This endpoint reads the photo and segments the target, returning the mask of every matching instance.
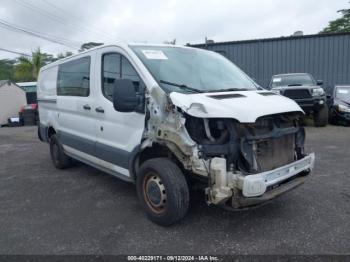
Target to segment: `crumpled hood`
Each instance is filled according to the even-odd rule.
[[[175,105],[194,117],[207,118],[232,118],[244,123],[254,123],[256,119],[262,116],[280,113],[293,112],[304,112],[295,101],[280,95],[267,91],[236,91],[232,92],[206,93],[186,94],[175,92],[170,93],[170,98]]]

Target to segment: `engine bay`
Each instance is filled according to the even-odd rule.
[[[185,126],[191,138],[198,144],[200,157],[206,160],[215,157],[226,158],[227,170],[238,171],[248,174],[258,173],[274,169],[300,159],[304,156],[304,140],[305,134],[304,129],[299,123],[299,113],[286,113],[282,114],[261,117],[253,124],[248,124],[240,123],[232,119],[224,119],[218,118],[204,119],[186,115],[186,121]]]

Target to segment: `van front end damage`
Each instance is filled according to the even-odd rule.
[[[229,207],[240,208],[257,205],[275,197],[303,183],[314,166],[314,155],[305,155],[304,150],[305,131],[298,123],[299,113],[285,113],[261,117],[253,124],[243,124],[231,119],[199,119],[188,116],[187,129],[191,137],[198,143],[200,157],[207,162],[209,169],[208,187],[206,191],[208,203],[221,204]]]
[[[155,143],[166,146],[181,164],[186,171],[205,181],[205,190],[208,204],[216,204],[229,208],[240,209],[255,206],[273,198],[303,183],[312,170],[314,163],[314,154],[306,155],[304,149],[305,132],[303,127],[299,126],[299,117],[303,114],[299,112],[278,113],[260,117],[253,123],[242,123],[232,118],[205,118],[192,116],[182,109],[170,103],[165,103],[164,110],[155,109],[155,103],[148,103],[150,113],[144,138],[143,148]]]

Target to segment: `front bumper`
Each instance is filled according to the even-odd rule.
[[[313,168],[315,159],[314,154],[310,154],[302,159],[274,170],[244,177],[242,181],[243,185],[241,194],[236,195],[231,198],[231,203],[227,202],[224,208],[236,210],[250,208],[264,204],[276,197],[285,193],[304,183]]]
[[[322,97],[316,97],[301,99],[294,99],[297,104],[307,113],[311,112],[312,111],[317,111],[321,108],[326,104],[326,97],[320,96]]]
[[[243,179],[242,193],[244,197],[255,197],[263,195],[267,189],[279,184],[303,172],[311,171],[313,168],[315,159],[315,155],[313,153],[299,160],[289,164],[270,171],[265,172],[257,174],[245,176]]]
[[[285,182],[274,189],[268,191],[262,195],[257,197],[239,197],[233,198],[232,197],[230,206],[225,206],[226,209],[235,210],[249,209],[255,207],[260,206],[267,203],[271,200],[299,186],[305,182],[307,178],[307,175],[300,175],[298,176],[292,180]]]

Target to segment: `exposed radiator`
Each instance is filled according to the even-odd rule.
[[[291,134],[287,135],[277,138],[272,138],[264,140],[257,141],[256,146],[256,151],[258,172],[262,172],[274,169],[290,163],[294,161],[294,157],[295,151],[294,152],[295,143],[295,134]]]

